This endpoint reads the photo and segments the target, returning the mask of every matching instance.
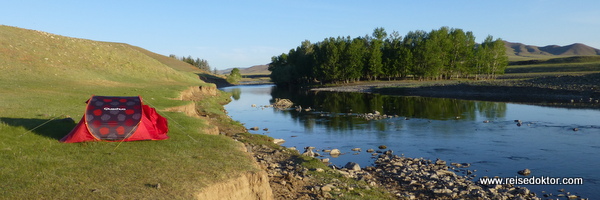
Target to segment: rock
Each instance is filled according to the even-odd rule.
[[[383,153],[386,155],[393,155],[393,151],[392,150],[388,150]]]
[[[518,189],[518,193],[524,195],[528,195],[530,194],[530,190],[526,188],[523,187]]]
[[[326,185],[325,185],[321,187],[321,191],[325,192],[329,192],[333,190],[335,188],[332,184],[328,184]]]
[[[315,157],[316,155],[312,150],[311,148],[307,147],[306,149],[305,147],[305,152],[301,154],[304,156]]]
[[[264,128],[263,131],[268,131],[269,129],[268,128]]]
[[[356,163],[352,162],[348,162],[345,166],[345,168],[350,169],[348,170],[360,171],[361,169],[360,165]]]
[[[285,143],[285,140],[283,139],[273,139],[273,142],[276,144],[281,144]]]
[[[369,149],[365,152],[371,153],[375,151],[374,149]]]
[[[576,128],[571,129],[574,131],[578,131],[580,129]]]
[[[385,149],[388,147],[385,145],[381,145],[377,148],[381,149]]]
[[[437,160],[436,158],[435,164],[438,165],[446,165],[446,161],[442,160],[438,158]]]
[[[256,107],[256,104],[252,104],[251,107]]]
[[[258,131],[259,129],[259,127],[253,127],[248,130]]]
[[[446,170],[437,170],[439,171],[435,171],[436,175],[441,176],[456,176],[456,174],[454,172]]]
[[[441,188],[443,189],[434,189],[433,192],[437,194],[451,194],[452,192],[452,190],[445,188]]]
[[[352,148],[354,149],[350,149],[353,151],[361,151],[361,148]]]
[[[276,98],[274,103],[273,106],[274,107],[281,109],[285,109],[289,108],[293,106],[293,102],[288,99],[282,99]]]
[[[320,168],[316,168],[315,171],[318,172],[324,172],[324,169]]]
[[[531,175],[531,171],[529,169],[526,169],[518,171],[518,174],[525,176],[529,175],[530,173]]]
[[[323,161],[321,162],[327,163],[331,160],[328,158],[324,158],[320,160]]]
[[[484,120],[483,123],[489,123],[491,121],[487,120]]]
[[[336,157],[340,155],[341,153],[339,149],[332,149],[329,153],[332,157]]]

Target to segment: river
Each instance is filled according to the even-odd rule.
[[[256,134],[263,134],[287,141],[281,146],[294,147],[300,150],[308,146],[314,146],[317,150],[338,149],[343,153],[338,157],[330,157],[328,153],[319,152],[323,158],[330,158],[331,163],[338,166],[343,166],[348,162],[357,162],[362,167],[373,165],[374,156],[366,152],[367,148],[378,150],[379,145],[384,145],[395,154],[410,157],[420,157],[432,160],[439,158],[448,162],[471,163],[469,169],[478,177],[523,177],[516,172],[528,168],[532,173],[526,177],[583,178],[584,183],[580,185],[521,185],[530,189],[540,197],[544,194],[561,194],[560,188],[585,198],[600,197],[600,174],[598,170],[600,166],[600,117],[600,111],[592,109],[571,109],[498,102],[474,101],[439,98],[389,96],[374,94],[297,91],[282,90],[270,85],[257,86],[236,86],[221,89],[232,93],[233,101],[224,107],[233,119],[245,124],[246,128],[259,127],[259,131],[249,131]],[[276,98],[289,99],[303,109],[281,110],[265,106],[274,102]],[[378,120],[368,120],[358,114],[372,113],[376,112],[390,117]],[[353,148],[361,148],[361,151],[352,151]],[[522,121],[519,126],[516,120]]]

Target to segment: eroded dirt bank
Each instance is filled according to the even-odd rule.
[[[241,199],[256,200],[273,200],[273,193],[269,184],[269,179],[266,172],[259,169],[258,163],[255,163],[256,171],[245,172],[234,178],[218,183],[209,186],[204,188],[195,195],[196,199],[235,200]],[[202,86],[191,87],[186,90],[181,92],[179,96],[175,100],[190,101],[184,105],[165,109],[165,111],[176,112],[181,112],[191,117],[203,119],[206,124],[205,128],[199,131],[206,134],[215,135],[221,134],[221,130],[233,130],[227,127],[219,128],[220,124],[214,123],[215,119],[212,119],[210,115],[200,112],[196,102],[201,101],[207,98],[218,96],[218,91],[215,85],[204,85]],[[247,152],[244,144],[240,143],[239,151]],[[250,160],[251,154],[248,154]],[[225,133],[230,135],[231,133]]]

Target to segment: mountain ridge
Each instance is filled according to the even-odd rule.
[[[506,49],[506,53],[509,59],[516,60],[536,59],[541,58],[558,57],[581,56],[591,56],[600,55],[600,50],[581,43],[575,43],[568,45],[563,46],[555,45],[547,45],[542,47],[520,43],[504,41]]]
[[[254,65],[249,67],[243,68],[237,68],[240,70],[240,74],[245,75],[267,74],[270,74],[270,71],[268,71],[268,64],[264,64],[262,65]],[[217,74],[225,75],[228,75],[234,68],[228,68],[223,70],[219,70],[218,69]]]

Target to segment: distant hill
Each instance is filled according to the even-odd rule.
[[[514,43],[505,41],[506,50],[506,54],[508,55],[510,60],[526,60],[530,59],[551,58],[561,57],[580,56],[589,56],[600,55],[600,50],[580,43],[575,43],[570,45],[562,46],[555,45],[551,45],[540,47],[531,45],[527,45],[520,43]]]
[[[272,72],[268,71],[268,65],[255,65],[247,68],[237,68],[239,69],[241,74],[244,75],[264,75],[269,74]],[[230,73],[233,68],[227,68],[229,69],[222,70],[218,70],[218,74],[226,75]]]

